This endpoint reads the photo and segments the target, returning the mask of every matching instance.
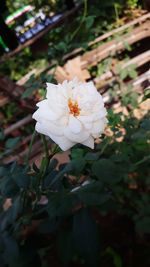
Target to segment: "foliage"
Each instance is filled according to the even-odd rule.
[[[19,0],[16,0],[12,2],[11,0],[6,0],[7,5],[9,12],[15,12],[16,10],[16,9],[20,8],[25,5],[31,5],[35,7],[35,10],[43,9],[47,8],[50,11],[62,11],[66,10],[67,7],[66,2],[65,0],[24,0],[20,2]],[[83,0],[75,0],[76,3],[79,3]]]
[[[127,0],[127,4],[128,8],[132,9],[136,8],[138,4],[138,0]]]
[[[116,115],[109,109],[109,118],[110,126],[113,136],[104,138],[96,147],[94,151],[79,145],[71,150],[70,162],[58,166],[58,161],[54,159],[43,158],[39,169],[34,163],[32,167],[26,164],[21,166],[15,163],[0,167],[0,190],[1,200],[0,205],[1,209],[0,224],[1,256],[4,262],[10,266],[29,266],[34,264],[37,256],[43,261],[40,250],[44,248],[38,243],[31,242],[30,235],[37,235],[37,240],[40,240],[40,235],[51,234],[53,233],[56,239],[59,254],[64,265],[71,261],[77,256],[79,260],[84,259],[89,266],[96,266],[99,260],[100,252],[98,233],[100,229],[95,220],[95,215],[90,213],[92,208],[103,216],[113,213],[127,216],[134,222],[136,231],[141,235],[149,233],[149,226],[150,216],[149,209],[150,199],[149,195],[150,177],[150,158],[149,154],[150,150],[150,118],[149,113],[139,121],[132,114],[128,117],[122,114]],[[104,254],[110,254],[117,267],[121,265],[121,260],[114,250],[110,248]],[[12,204],[7,210],[3,211],[3,206],[7,198],[11,198]],[[55,246],[53,242],[46,241],[44,247]],[[125,128],[125,133],[120,132],[122,128]],[[42,198],[47,200],[42,204]],[[38,263],[40,267],[40,259]],[[119,138],[122,138],[121,143]]]
[[[124,69],[119,66],[115,69],[116,81],[110,85],[108,105],[113,99],[120,102],[122,106],[127,108],[128,117],[122,112],[115,114],[111,108],[108,115],[110,132],[106,137],[102,136],[94,151],[78,145],[71,150],[69,162],[61,165],[53,157],[56,152],[55,148],[48,157],[43,157],[39,168],[34,162],[32,166],[26,161],[22,165],[15,162],[6,165],[0,164],[0,257],[1,267],[15,267],[46,266],[47,254],[57,252],[64,266],[71,266],[75,262],[89,266],[96,266],[106,257],[110,257],[111,266],[121,267],[124,263],[117,246],[103,246],[103,236],[108,233],[103,232],[103,220],[107,221],[111,229],[111,221],[108,220],[109,216],[123,216],[132,222],[133,228],[134,241],[138,239],[138,244],[144,240],[148,243],[150,230],[150,197],[149,193],[150,189],[150,113],[138,120],[134,115],[134,109],[138,107],[138,94],[132,91],[132,87],[125,85],[124,80],[137,77],[136,66],[133,65]],[[17,59],[11,59],[1,66],[1,71],[10,75],[12,79],[17,80],[34,67],[46,67],[49,59],[54,63],[64,64],[62,56],[77,47],[81,46],[88,50],[87,43],[101,33],[111,28],[116,18],[114,3],[120,17],[126,3],[130,9],[136,6],[137,1],[130,1],[114,1],[98,1],[101,5],[101,11],[95,12],[94,5],[88,6],[88,14],[82,21],[83,15],[81,11],[69,26],[62,26],[52,31],[47,38],[49,45],[49,54],[45,61],[45,54],[40,54],[40,60],[36,61],[36,56],[32,55],[30,49],[26,49]],[[53,75],[42,74],[38,76],[32,75],[26,84],[26,90],[22,97],[27,98],[40,87],[40,94],[46,80],[53,81]],[[113,58],[109,57],[98,65],[94,75],[100,76],[111,68]],[[16,147],[20,139],[15,137],[7,140],[3,151],[6,155]],[[10,120],[15,110],[15,106],[11,104],[4,112]],[[150,91],[147,87],[143,95],[143,101],[150,97]],[[20,2],[15,0],[10,7],[13,11]],[[0,140],[4,142],[4,133],[0,131]],[[38,1],[37,7],[48,1]],[[97,24],[98,19],[102,20],[101,26]],[[75,34],[78,25],[80,25],[80,30]],[[68,29],[68,35],[64,34]],[[132,247],[130,252],[135,251]],[[126,48],[130,49],[127,43]],[[105,18],[107,13],[107,22]]]
[[[17,11],[15,10],[25,5],[30,5],[28,4],[35,6],[37,9],[42,7],[46,5],[48,5],[52,7],[53,7],[54,3],[55,5],[57,1],[53,0],[55,1],[51,0],[36,0],[38,1],[32,0],[24,0],[20,2],[19,0],[16,0],[12,2],[13,1],[7,0],[7,6],[10,12],[12,12]]]
[[[43,61],[45,61],[45,68],[49,62],[63,64],[64,60],[61,55],[71,52],[74,48],[83,47],[85,51],[88,47],[88,43],[95,38],[100,35],[116,26],[116,16],[114,6],[115,2],[119,7],[119,16],[123,15],[124,8],[124,4],[122,0],[111,1],[107,1],[107,4],[103,1],[96,0],[96,5],[91,4],[90,1],[87,1],[87,11],[83,20],[83,13],[85,13],[85,10],[81,9],[76,16],[72,19],[70,23],[67,23],[55,29],[51,30],[49,34],[44,37],[45,43],[49,44],[48,45],[48,50],[47,55],[41,51],[38,52],[38,63],[37,60],[37,56],[34,52],[34,47],[25,48],[22,52],[17,55],[17,61],[15,57],[10,58],[6,61],[0,66],[0,72],[5,74],[9,76],[12,80],[17,81],[26,74],[32,69],[38,67],[43,66]],[[12,2],[8,0],[8,5],[11,12],[24,3],[32,4],[34,2],[35,6],[38,8],[43,5],[44,6],[44,3],[49,5],[49,1],[52,2],[52,0],[44,0],[42,5],[42,1],[28,1],[21,2],[16,0]],[[62,0],[55,2],[60,5],[60,9],[56,7],[56,12],[61,11],[62,5]],[[80,25],[79,31],[75,32]],[[96,8],[98,5],[98,9]],[[101,23],[98,22],[101,21]]]

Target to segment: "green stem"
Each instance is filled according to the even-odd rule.
[[[110,140],[111,139],[107,139],[106,142],[102,148],[100,153],[100,157],[102,155],[109,144]]]
[[[134,165],[137,166],[143,163],[148,160],[150,160],[150,155],[146,156],[141,160],[135,163]]]
[[[42,138],[43,145],[45,152],[45,156],[48,160],[49,158],[49,151],[47,141],[45,136],[43,135],[41,135],[41,140]]]
[[[79,31],[87,15],[87,0],[84,0],[84,9],[82,18],[79,25],[75,30],[72,35],[70,39],[71,42]]]
[[[29,146],[29,148],[25,161],[26,164],[28,164],[30,155],[32,148],[34,140],[36,135],[36,131],[34,129],[34,132],[33,132]]]
[[[118,4],[114,4],[115,13],[116,17],[116,21],[120,20],[119,19],[118,10],[117,6],[118,8]]]
[[[53,146],[52,153],[53,156],[58,153],[62,152],[62,151],[58,145],[57,144],[54,148]]]

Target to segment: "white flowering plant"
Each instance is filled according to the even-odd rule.
[[[105,233],[116,226],[112,218],[119,216],[131,224],[139,234],[148,234],[150,218],[149,213],[150,157],[150,120],[149,113],[139,120],[135,118],[133,112],[127,117],[122,113],[118,115],[114,114],[112,110],[106,110],[102,97],[97,91],[93,83],[81,83],[75,80],[56,85],[48,83],[46,98],[37,104],[38,108],[32,116],[36,121],[36,131],[42,134],[45,152],[40,165],[25,163],[21,165],[14,162],[5,166],[0,166],[0,260],[1,266],[18,267],[43,266],[51,266],[47,255],[57,255],[53,260],[57,263],[58,259],[57,252],[61,260],[61,266],[70,266],[76,262],[80,266],[99,266],[100,261],[105,264],[105,255],[120,257],[111,247],[105,247]],[[62,153],[69,149],[69,161],[62,164],[54,157],[58,151]],[[118,234],[124,242],[124,248],[132,237],[135,241],[136,234],[124,240],[122,228]],[[104,240],[100,246],[101,235]],[[105,226],[103,223],[105,218]]]
[[[94,147],[94,138],[99,138],[101,133],[103,132],[107,123],[107,119],[106,116],[107,114],[102,97],[97,91],[93,83],[94,82],[84,83],[80,83],[77,79],[73,79],[75,80],[69,82],[65,81],[61,84],[56,85],[47,83],[47,90],[46,99],[38,103],[37,106],[39,107],[37,111],[33,114],[33,118],[37,121],[36,126],[36,130],[40,133],[49,136],[61,149],[65,151],[69,149],[78,143],[82,144],[89,147],[93,149]]]

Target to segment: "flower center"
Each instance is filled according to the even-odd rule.
[[[68,101],[68,106],[70,111],[70,115],[71,114],[74,116],[78,116],[80,114],[80,110],[81,110],[78,105],[77,101],[72,101],[72,100],[70,97]]]

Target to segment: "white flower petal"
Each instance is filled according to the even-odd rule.
[[[58,85],[57,85],[50,83],[46,83],[47,87],[47,91],[46,98],[48,98],[54,96],[55,93],[57,89]]]
[[[36,130],[40,133],[41,133],[45,134],[49,136],[51,134],[55,134],[57,136],[62,136],[63,134],[63,128],[61,126],[57,126],[57,125],[46,120],[42,121],[39,120],[38,123],[40,123],[36,125]],[[42,131],[43,129],[43,133]]]
[[[49,108],[48,104],[48,100],[44,100],[42,101],[38,103],[37,102],[37,106],[40,108],[36,111],[35,112],[32,117],[36,120],[39,121],[37,120],[41,120],[45,119],[54,121],[55,120],[59,118],[59,114],[55,113]]]
[[[94,134],[98,135],[95,137],[99,137],[100,134],[104,131],[107,121],[107,119],[103,118],[105,119],[102,119],[98,120],[93,123],[92,132],[92,136],[93,134],[96,135]]]
[[[88,114],[90,115],[79,115],[78,118],[81,122],[85,123],[88,122],[86,123],[93,122],[94,118],[93,114]]]
[[[69,139],[64,136],[59,137],[59,136],[54,135],[50,134],[49,136],[55,143],[59,145],[60,148],[64,151],[68,150],[69,149],[73,146],[75,145],[75,143],[69,140]]]
[[[50,121],[45,121],[46,127],[49,131],[51,133],[56,135],[57,136],[62,136],[63,134],[63,128],[56,120],[56,123],[48,122]]]
[[[75,143],[70,141],[69,139],[64,136],[57,136],[53,134],[52,134],[45,129],[44,125],[42,125],[42,124],[38,122],[35,127],[36,131],[42,134],[49,136],[55,143],[59,145],[62,150],[65,151],[69,149],[70,148],[75,145]]]
[[[40,133],[48,136],[48,133],[44,126],[43,124],[42,126],[42,123],[37,122],[35,126],[36,131]]]
[[[84,122],[83,120],[83,124],[84,126],[87,130],[91,130],[93,124],[91,123],[93,122]]]
[[[92,149],[94,149],[94,138],[90,136],[88,139],[83,142],[82,143],[82,144],[91,148]]]
[[[73,133],[70,129],[71,128],[67,127],[64,129],[64,134],[67,138],[73,142],[77,143],[81,143],[87,139],[88,139],[90,135],[88,131],[87,130],[83,130],[78,134]]]
[[[76,134],[80,133],[82,129],[82,126],[80,122],[75,116],[71,115],[69,117],[69,124],[68,125],[71,131]]]

